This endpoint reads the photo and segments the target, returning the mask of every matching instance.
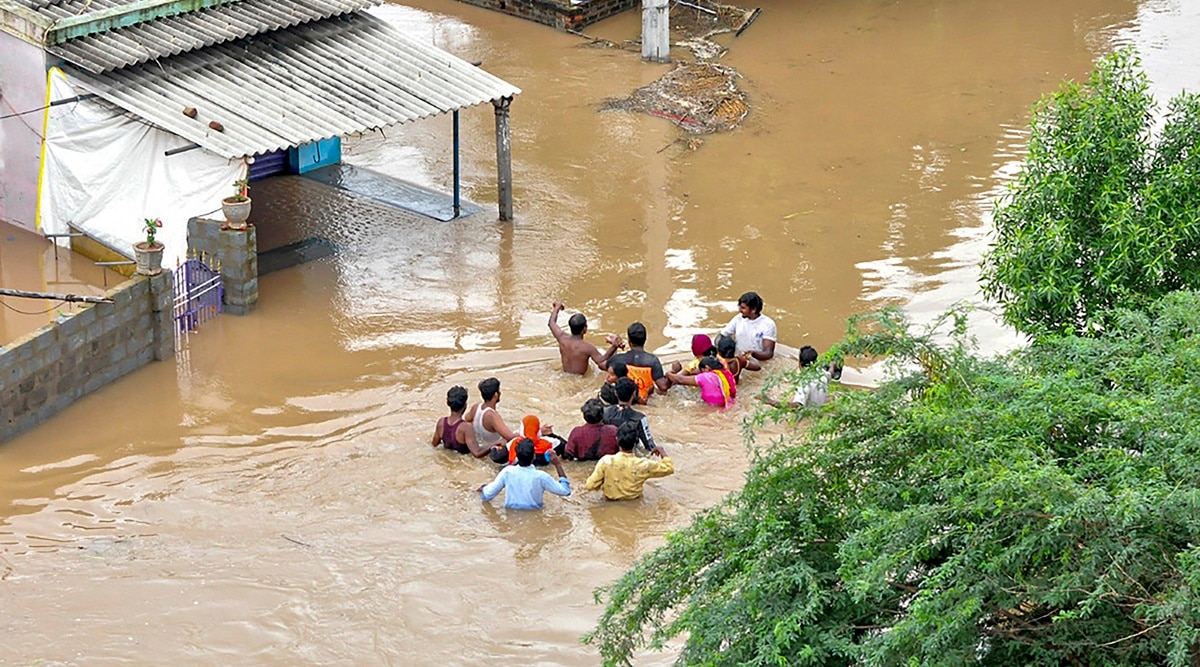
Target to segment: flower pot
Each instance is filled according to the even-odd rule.
[[[242,230],[246,229],[246,222],[249,216],[251,208],[251,199],[248,197],[240,200],[236,196],[227,197],[222,200],[222,210],[225,217],[230,228]]]
[[[143,241],[134,244],[135,257],[136,263],[136,273],[146,275],[155,275],[162,272],[161,264],[165,245],[157,241],[152,244],[148,244]]]

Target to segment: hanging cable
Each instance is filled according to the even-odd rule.
[[[0,120],[26,115],[64,104],[72,103],[97,97],[97,94],[86,94],[54,101],[46,105],[24,111],[14,111],[14,113],[7,114],[0,116]],[[11,108],[11,105],[7,105]]]

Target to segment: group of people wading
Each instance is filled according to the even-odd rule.
[[[627,328],[627,341],[612,333],[604,338],[609,348],[603,352],[583,337],[588,331],[587,318],[579,312],[568,319],[569,333],[557,324],[564,305],[555,301],[547,323],[558,344],[564,373],[586,375],[591,361],[608,376],[597,397],[589,399],[580,407],[585,423],[574,428],[565,440],[532,414],[522,418],[520,433],[511,430],[497,410],[501,395],[501,382],[493,376],[478,383],[480,401],[468,407],[468,391],[462,386],[451,387],[446,396],[450,414],[438,421],[430,444],[480,458],[488,458],[504,467],[493,481],[478,488],[485,503],[505,491],[504,507],[511,509],[541,509],[545,492],[567,497],[572,491],[561,461],[599,461],[584,485],[587,491],[600,490],[609,501],[640,498],[645,481],[674,473],[673,461],[653,438],[647,417],[633,406],[647,403],[654,394],[665,394],[675,385],[696,386],[704,403],[726,408],[736,399],[738,379],[744,370],[757,371],[776,354],[776,324],[762,312],[763,300],[753,291],[739,297],[738,314],[713,338],[705,334],[695,334],[690,345],[694,358],[686,364],[676,362],[666,371],[657,356],[645,350],[646,326],[637,321]],[[799,388],[790,406],[824,403],[823,385],[818,382]],[[816,351],[807,346],[801,350],[801,365],[816,359]],[[537,468],[548,465],[555,467],[557,479]]]

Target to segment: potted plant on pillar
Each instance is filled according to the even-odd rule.
[[[227,228],[238,230],[246,230],[247,222],[251,208],[251,200],[248,194],[249,186],[247,177],[234,182],[235,194],[222,200],[222,210],[227,222]]]
[[[143,229],[146,236],[145,241],[135,242],[134,247],[137,273],[145,275],[155,275],[161,272],[161,265],[164,248],[164,244],[156,240],[156,231],[163,226],[160,218],[144,218],[143,223]]]

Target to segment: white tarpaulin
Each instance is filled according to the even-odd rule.
[[[163,224],[156,238],[165,244],[163,266],[172,268],[187,252],[187,219],[219,210],[221,198],[234,194],[234,182],[246,172],[242,160],[232,161],[200,148],[169,156],[164,152],[190,145],[187,140],[138,120],[112,106],[92,98],[50,107],[47,111],[40,197],[40,229],[45,233],[66,233],[68,223],[122,254],[132,257],[132,244],[145,239],[143,219],[160,218]],[[61,69],[51,68],[49,76],[49,101],[67,99],[89,91],[73,86]]]

